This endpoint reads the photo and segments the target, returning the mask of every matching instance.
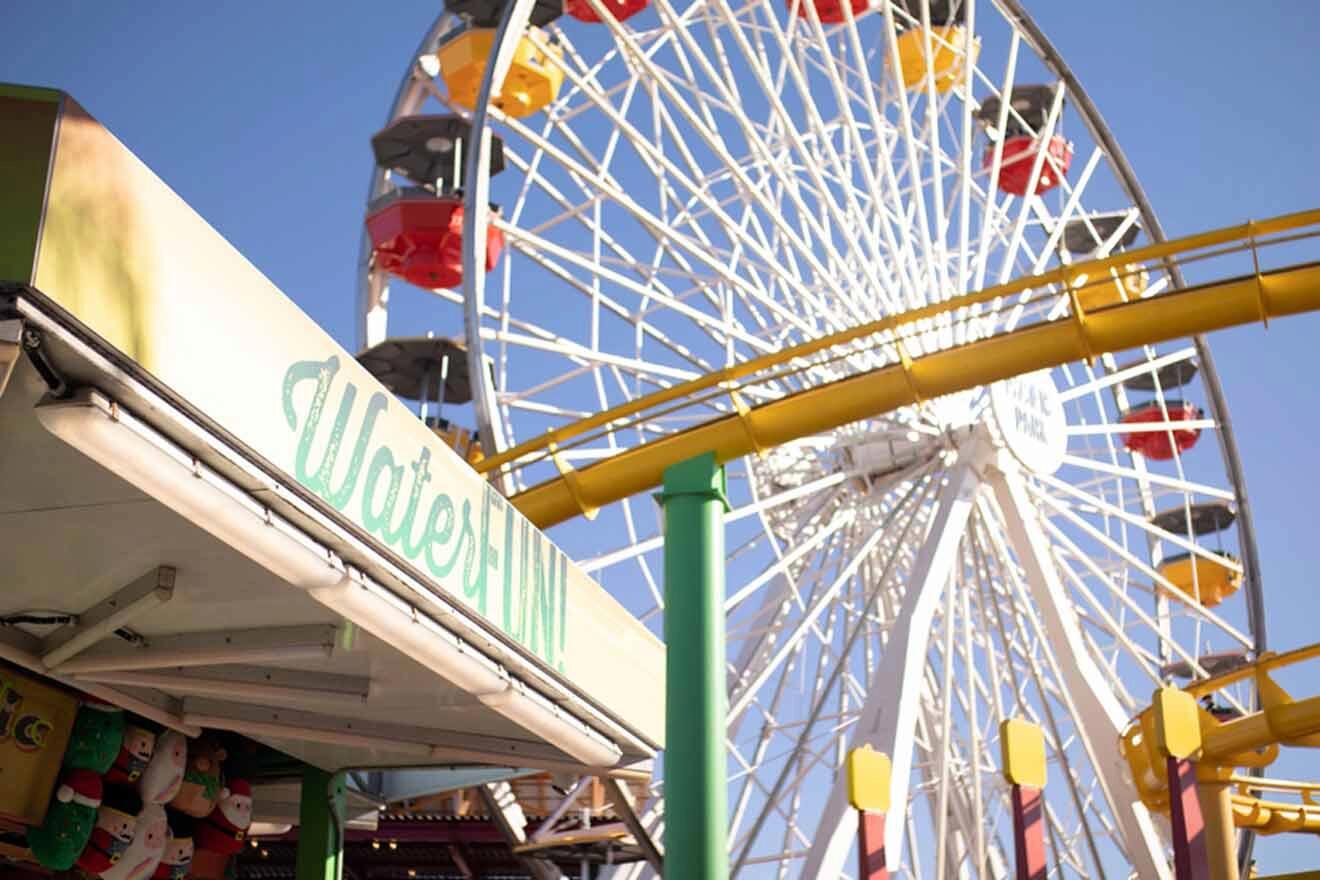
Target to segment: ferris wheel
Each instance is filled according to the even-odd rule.
[[[564,0],[520,0],[511,16],[497,0],[461,0],[435,22],[410,63],[376,147],[361,268],[360,343],[432,423],[510,494],[673,433],[867,368],[1009,330],[1058,308],[1069,292],[1027,287],[898,340],[892,336],[630,418],[625,405],[827,334],[1162,237],[1159,225],[1114,138],[1066,65],[1016,0]],[[1119,736],[1158,685],[1219,673],[1264,649],[1263,610],[1250,518],[1225,406],[1205,343],[1195,338],[1070,365],[898,410],[728,462],[727,564],[729,856],[734,877],[849,877],[852,827],[843,809],[841,769],[849,747],[866,742],[890,754],[904,821],[889,825],[888,858],[904,877],[1003,877],[1012,861],[1008,796],[993,759],[1000,720],[1025,717],[1044,728],[1052,779],[1045,820],[1050,861],[1059,876],[1164,876],[1165,829],[1138,801]],[[662,626],[660,509],[643,494],[557,526],[552,537],[657,633]],[[1182,284],[1176,266],[1142,265],[1075,293],[1092,306],[1154,295]],[[561,444],[532,444],[546,433],[616,409],[622,413]],[[663,790],[657,787],[645,819],[657,834],[664,825]],[[1227,698],[1226,712],[1252,707],[1251,680]],[[487,64],[509,69],[493,90]]]

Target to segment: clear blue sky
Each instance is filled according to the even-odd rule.
[[[0,36],[0,80],[56,86],[72,93],[277,284],[342,341],[350,344],[355,267],[370,160],[368,136],[381,125],[403,67],[440,4],[405,0],[389,4],[327,4],[298,0],[221,4],[128,0],[112,3],[64,0],[6,0]],[[1037,0],[1028,3],[1098,103],[1127,152],[1171,236],[1320,205],[1320,177],[1315,159],[1320,136],[1315,90],[1320,71],[1313,40],[1320,35],[1320,4],[1111,0],[1102,4]],[[1320,317],[1309,316],[1218,334],[1212,339],[1242,448],[1262,551],[1271,645],[1278,650],[1320,640],[1320,543],[1314,536],[1320,485],[1316,451],[1320,422],[1314,376]],[[1320,844],[1269,840],[1258,851],[1268,872],[1320,866]],[[1320,759],[1290,762],[1287,773],[1320,777]]]

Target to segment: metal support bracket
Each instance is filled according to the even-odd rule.
[[[248,665],[326,659],[332,656],[339,647],[337,627],[329,624],[262,628],[249,630],[227,630],[148,638],[142,645],[115,645],[84,653],[59,665],[55,672],[76,675],[93,673],[244,664]]]
[[[173,567],[159,566],[80,615],[76,623],[67,624],[49,635],[42,644],[41,660],[48,669],[56,667],[113,633],[134,619],[170,600],[173,594],[176,571]]]
[[[477,789],[491,819],[505,838],[511,848],[515,848],[527,842],[525,830],[526,818],[508,781],[483,785]],[[554,865],[546,861],[521,855],[521,861],[534,880],[562,880],[562,875]]]
[[[602,781],[607,794],[615,806],[617,812],[643,852],[647,862],[657,875],[663,877],[664,873],[663,854],[660,847],[647,830],[636,810],[628,787],[617,779],[604,777]]]

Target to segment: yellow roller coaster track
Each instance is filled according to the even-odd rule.
[[[667,466],[713,450],[721,463],[927,400],[1044,368],[1219,329],[1320,309],[1320,262],[1262,269],[1260,251],[1267,246],[1295,245],[1320,239],[1320,209],[1200,234],[1030,276],[858,326],[730,366],[561,427],[479,462],[477,470],[493,474],[551,458],[560,475],[516,494],[510,499],[536,526],[549,527],[657,486]],[[732,401],[730,413],[623,451],[576,471],[562,464],[560,451],[621,427],[722,395]],[[1253,272],[1143,298],[1088,308],[1099,289],[1151,268],[1250,253]],[[1040,320],[990,337],[915,356],[909,354],[938,321],[963,322],[983,306],[990,314],[1032,303],[1059,303]],[[739,391],[764,381],[856,355],[864,344],[893,353],[892,362],[749,407]]]
[[[1209,789],[1222,805],[1223,818],[1236,826],[1268,835],[1283,833],[1320,833],[1320,783],[1278,780],[1238,774],[1237,767],[1261,769],[1276,761],[1281,746],[1320,748],[1320,695],[1295,699],[1271,677],[1276,670],[1320,659],[1320,643],[1281,654],[1268,654],[1227,673],[1190,684],[1183,689],[1196,698],[1211,696],[1241,681],[1254,680],[1261,705],[1258,711],[1239,713],[1198,709],[1201,743],[1197,774],[1200,785]],[[1163,759],[1157,752],[1153,706],[1144,710],[1122,736],[1122,747],[1143,802],[1153,810],[1169,811],[1169,790],[1162,771]],[[1215,824],[1215,816],[1207,816],[1209,827]],[[1291,796],[1292,800],[1281,800],[1279,796]]]

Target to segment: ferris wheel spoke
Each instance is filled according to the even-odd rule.
[[[1002,170],[1004,137],[995,139],[991,152],[991,164],[986,176],[985,191],[985,204],[982,212],[981,227],[977,240],[980,244],[977,255],[973,289],[983,289],[991,250],[985,244],[990,238],[992,227],[997,226],[997,218],[1001,211],[1005,214],[1013,196],[1006,194],[1001,202],[993,195]],[[1000,101],[999,112],[995,127],[996,132],[1004,132],[1011,103],[1007,98],[1012,92],[1015,82],[1018,58],[1021,46],[1021,36],[1015,28],[1011,34],[1003,81],[996,94]]]
[[[1003,644],[1005,664],[1013,681],[1018,713],[1045,727],[1047,746],[1053,751],[1069,785],[1068,789],[1095,869],[1102,878],[1104,871],[1095,837],[1085,817],[1086,812],[1072,763],[1063,745],[1064,741],[1057,717],[1051,707],[1052,700],[1067,705],[1056,687],[1047,685],[1039,660],[1033,651],[1025,650],[1019,653],[1020,663],[1014,662],[1009,631],[1026,634],[1037,628],[1029,625],[1023,618],[1031,613],[1015,603],[1015,617],[1011,626],[1007,623],[1000,603],[991,603],[994,611],[994,628]],[[992,546],[983,514],[977,514],[971,533],[979,568],[983,570],[987,557],[984,548]],[[999,580],[1026,598],[1011,562],[1000,557],[996,559],[995,567]],[[1034,684],[1038,700],[1034,706],[1024,698],[1024,689],[1028,679]],[[1074,866],[1082,875],[1086,873],[1075,853],[1066,850]],[[1037,637],[1036,650],[1045,653],[1049,648]],[[1053,828],[1055,834],[1061,836],[1056,819]],[[1061,848],[1055,847],[1056,859],[1060,858]]]
[[[798,741],[792,754],[797,755],[813,737],[816,724],[824,717],[824,711],[829,695],[845,675],[845,665],[842,661],[835,664],[822,685],[815,691]],[[876,585],[870,601],[872,605],[883,604],[883,595],[898,584],[900,557],[896,554],[885,563],[885,568],[874,577],[873,581]],[[739,864],[747,863],[747,856],[769,814],[768,810],[764,809],[753,821],[751,828],[742,843]],[[868,621],[864,617],[852,626],[838,654],[843,658],[850,657],[859,638],[868,628]],[[788,779],[788,766],[786,763],[770,788],[767,801],[776,802]],[[904,532],[897,543],[901,546],[907,545],[905,538],[907,530],[917,523],[916,517],[910,517]],[[838,725],[836,729],[843,731],[843,725]],[[885,619],[893,619],[886,612]]]
[[[1016,551],[1016,558],[1025,570],[1024,587],[1038,608],[1043,622],[1031,608],[1023,610],[1039,641],[1047,641],[1063,656],[1050,672],[1062,684],[1079,739],[1094,768],[1111,814],[1117,817],[1127,856],[1140,875],[1161,876],[1163,848],[1148,812],[1139,800],[1119,757],[1096,742],[1102,736],[1115,743],[1127,722],[1127,716],[1109,684],[1088,654],[1039,525],[1028,511],[1032,509],[1018,474],[1000,474],[993,480],[996,517],[991,521],[1003,524]],[[1001,558],[1009,559],[1008,542],[994,527],[989,529],[991,540]],[[983,511],[991,505],[988,499],[982,498]],[[1012,571],[1007,571],[1009,582],[1015,581]]]
[[[803,168],[816,188],[817,197],[838,229],[852,229],[854,235],[862,235],[868,252],[861,260],[862,267],[869,270],[870,289],[881,291],[886,290],[874,268],[883,263],[877,241],[868,234],[868,225],[853,188],[845,183],[853,176],[847,171],[819,112],[796,53],[774,15],[766,15],[767,27],[775,39],[785,69],[802,99],[802,104],[817,150],[808,150],[805,137],[797,135],[796,128],[791,126],[789,114],[777,90],[770,85],[763,61],[765,53],[757,53],[740,31],[734,27],[730,30],[749,67],[758,79],[786,133],[793,148],[802,158]],[[822,151],[833,170],[841,190],[846,195],[847,217],[841,212],[837,199],[833,198],[817,160]],[[813,5],[806,6],[813,28],[820,34],[820,23]],[[732,14],[727,2],[712,3],[728,17]],[[837,97],[840,84],[836,74],[830,76]],[[849,105],[843,100],[839,108],[847,112]],[[835,74],[826,61],[826,74]]]
[[[1114,478],[1118,481],[1144,481],[1153,485],[1166,487],[1194,498],[1200,497],[1233,502],[1237,497],[1232,491],[1201,483],[1166,475],[1151,471],[1142,471],[1092,458],[1075,455],[1066,455],[1063,462],[1065,466],[1073,466],[1097,472]]]
[[[676,108],[711,153],[720,158],[736,180],[740,191],[754,201],[755,189],[724,146],[723,140],[716,131],[707,127],[705,121],[697,117],[691,107],[673,92],[673,85],[657,70],[653,60],[639,54],[635,41],[627,31],[616,28],[616,36],[638,64],[649,75],[654,75],[656,88],[665,93],[668,106]],[[798,238],[780,212],[772,205],[762,202],[761,207],[767,218],[782,232],[801,258],[825,279],[830,278],[819,261],[814,249]],[[829,236],[827,231],[816,222],[812,227],[820,243],[828,249]],[[663,167],[672,175],[678,170],[661,155],[648,157],[653,161],[664,163]],[[751,145],[759,144],[760,140],[752,129],[744,124],[743,133]],[[718,209],[712,213],[730,228],[736,225]],[[697,197],[703,193],[693,182],[685,180],[685,186]],[[812,213],[803,206],[800,216],[810,223],[814,221]],[[773,265],[773,257],[755,250],[766,265]],[[680,39],[690,41],[691,37],[684,28],[677,28]],[[657,0],[657,10],[672,10],[664,0]],[[631,126],[624,120],[617,117],[611,119],[611,123]],[[841,299],[847,299],[835,284],[832,291]],[[712,70],[709,75],[713,83],[720,85],[718,76]],[[700,67],[704,56],[699,53],[695,53]],[[741,115],[732,121],[743,121]]]
[[[978,481],[966,463],[960,462],[951,469],[936,505],[929,532],[916,561],[900,609],[893,619],[881,663],[874,673],[866,702],[851,735],[853,743],[870,742],[893,757],[893,800],[905,804],[912,758],[912,743],[920,684],[905,678],[920,657],[924,658],[936,607],[952,570],[958,542],[971,508]],[[816,829],[804,872],[808,876],[839,876],[849,847],[845,799],[841,781],[837,776]],[[901,862],[902,822],[886,828],[886,851],[891,854],[895,865]]]
[[[812,599],[811,604],[803,609],[801,615],[785,633],[776,650],[759,663],[754,660],[741,688],[730,695],[729,718],[736,723],[751,697],[771,674],[783,664],[800,639],[810,630],[814,629],[818,618],[833,602],[840,592],[856,574],[866,557],[872,553],[886,536],[885,525],[874,531],[851,556],[828,587]]]
[[[1159,356],[1153,356],[1121,369],[1113,369],[1086,382],[1078,383],[1071,387],[1059,390],[1060,403],[1065,403],[1079,397],[1115,387],[1139,375],[1154,373],[1163,368],[1179,362],[1192,360],[1196,354],[1196,348],[1187,346]]]
[[[657,274],[643,269],[639,272],[651,282],[649,286],[632,280],[592,257],[560,246],[531,232],[497,222],[514,250],[540,264],[556,277],[568,283],[586,298],[597,300],[619,317],[629,321],[642,316],[642,311],[634,312],[595,289],[592,282],[604,280],[620,289],[636,294],[641,300],[652,300],[662,304],[667,311],[687,317],[713,339],[722,342],[727,335],[762,353],[772,350],[774,346],[755,335],[741,332],[731,327],[717,316],[707,314],[690,306],[679,297],[663,294],[656,289]],[[639,326],[648,336],[704,373],[714,368],[694,355],[690,350],[671,343],[659,329],[639,320]],[[568,264],[589,274],[589,280],[577,278],[561,264]],[[685,381],[699,374],[686,373],[673,376]]]
[[[1107,515],[1126,523],[1150,537],[1170,544],[1188,553],[1214,562],[1240,575],[1243,570],[1240,564],[1226,559],[1179,534],[1172,533],[1151,522],[1148,517],[1136,514],[1097,495],[1089,493],[1049,475],[1040,475],[1040,481],[1055,491],[1051,496],[1056,499],[1056,503],[1063,504],[1061,495],[1081,501],[1085,508],[1093,508]],[[1032,488],[1033,494],[1050,494],[1041,489]]]
[[[1239,631],[1224,619],[1190,596],[1185,596],[1179,588],[1138,556],[1048,494],[1038,493],[1036,497],[1106,547],[1109,551],[1122,559],[1126,565],[1150,578],[1156,588],[1178,595],[1191,613],[1238,643],[1241,647],[1250,647],[1252,641],[1247,635]],[[1122,591],[1114,591],[1113,595],[1121,599],[1126,593]]]
[[[676,245],[682,247],[684,253],[696,262],[704,264],[716,277],[733,286],[756,296],[757,290],[745,280],[735,275],[701,242],[692,240],[683,232],[645,209],[613,182],[569,156],[556,146],[516,120],[509,119],[505,123],[523,138],[567,168],[585,183],[591,183],[627,212],[629,216],[653,237],[660,248],[670,251]],[[756,242],[748,242],[767,266],[774,266],[776,261],[761,252]],[[713,216],[730,221],[717,206],[712,212]],[[728,230],[736,226],[729,222]],[[568,248],[556,248],[566,253]],[[787,282],[792,283],[792,278],[784,278]],[[636,133],[629,125],[629,133]],[[619,255],[627,260],[627,253]]]

